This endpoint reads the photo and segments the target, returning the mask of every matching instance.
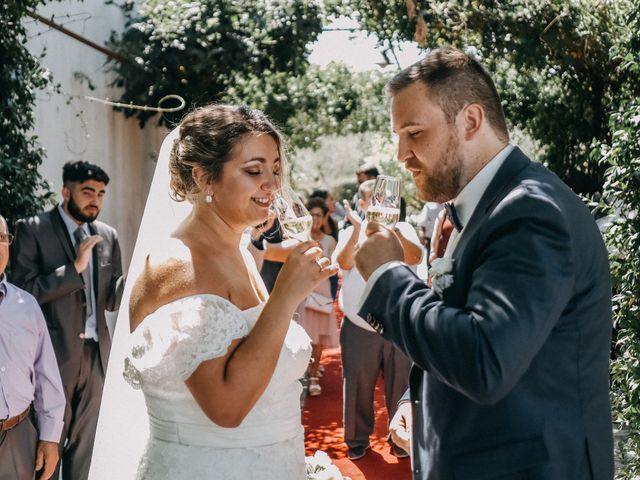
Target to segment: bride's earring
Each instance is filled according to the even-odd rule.
[[[211,204],[213,201],[213,196],[212,196],[210,191],[208,191],[205,197],[205,201],[207,204]]]

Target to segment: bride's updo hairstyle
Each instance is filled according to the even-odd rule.
[[[244,105],[238,106],[219,104],[213,104],[196,109],[185,116],[180,125],[180,137],[175,142],[172,149],[169,162],[171,197],[176,201],[192,201],[202,194],[193,176],[193,168],[199,166],[205,171],[207,183],[213,183],[221,178],[224,163],[231,159],[231,153],[234,147],[243,141],[246,135],[256,135],[267,134],[273,138],[279,150],[281,182],[285,183],[287,178],[284,136],[263,112]]]

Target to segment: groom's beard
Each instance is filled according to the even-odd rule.
[[[422,170],[419,176],[414,179],[418,193],[422,200],[433,202],[442,203],[446,202],[456,197],[461,190],[461,182],[464,162],[460,150],[460,144],[455,132],[450,130],[449,139],[445,150],[440,157],[434,169],[430,172]]]

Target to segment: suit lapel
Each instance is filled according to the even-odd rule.
[[[58,238],[65,253],[70,261],[75,261],[75,254],[72,242],[65,224],[61,217],[57,207],[54,207],[50,212],[50,216],[51,222],[54,232]]]
[[[532,162],[518,147],[515,147],[498,170],[496,174],[483,194],[471,218],[468,223],[464,228],[459,241],[453,254],[454,258],[459,258],[468,243],[474,236],[475,232],[483,223],[498,199],[505,195],[509,191],[514,177],[527,166]]]

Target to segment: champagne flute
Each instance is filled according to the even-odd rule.
[[[388,228],[393,228],[398,221],[400,216],[400,180],[398,177],[378,175],[372,194],[370,204],[367,210],[367,221],[378,223]]]
[[[293,190],[288,190],[282,195],[277,193],[272,202],[272,207],[279,221],[283,234],[284,238],[292,238],[302,242],[310,239],[310,232],[312,224],[312,218],[301,198]]]

